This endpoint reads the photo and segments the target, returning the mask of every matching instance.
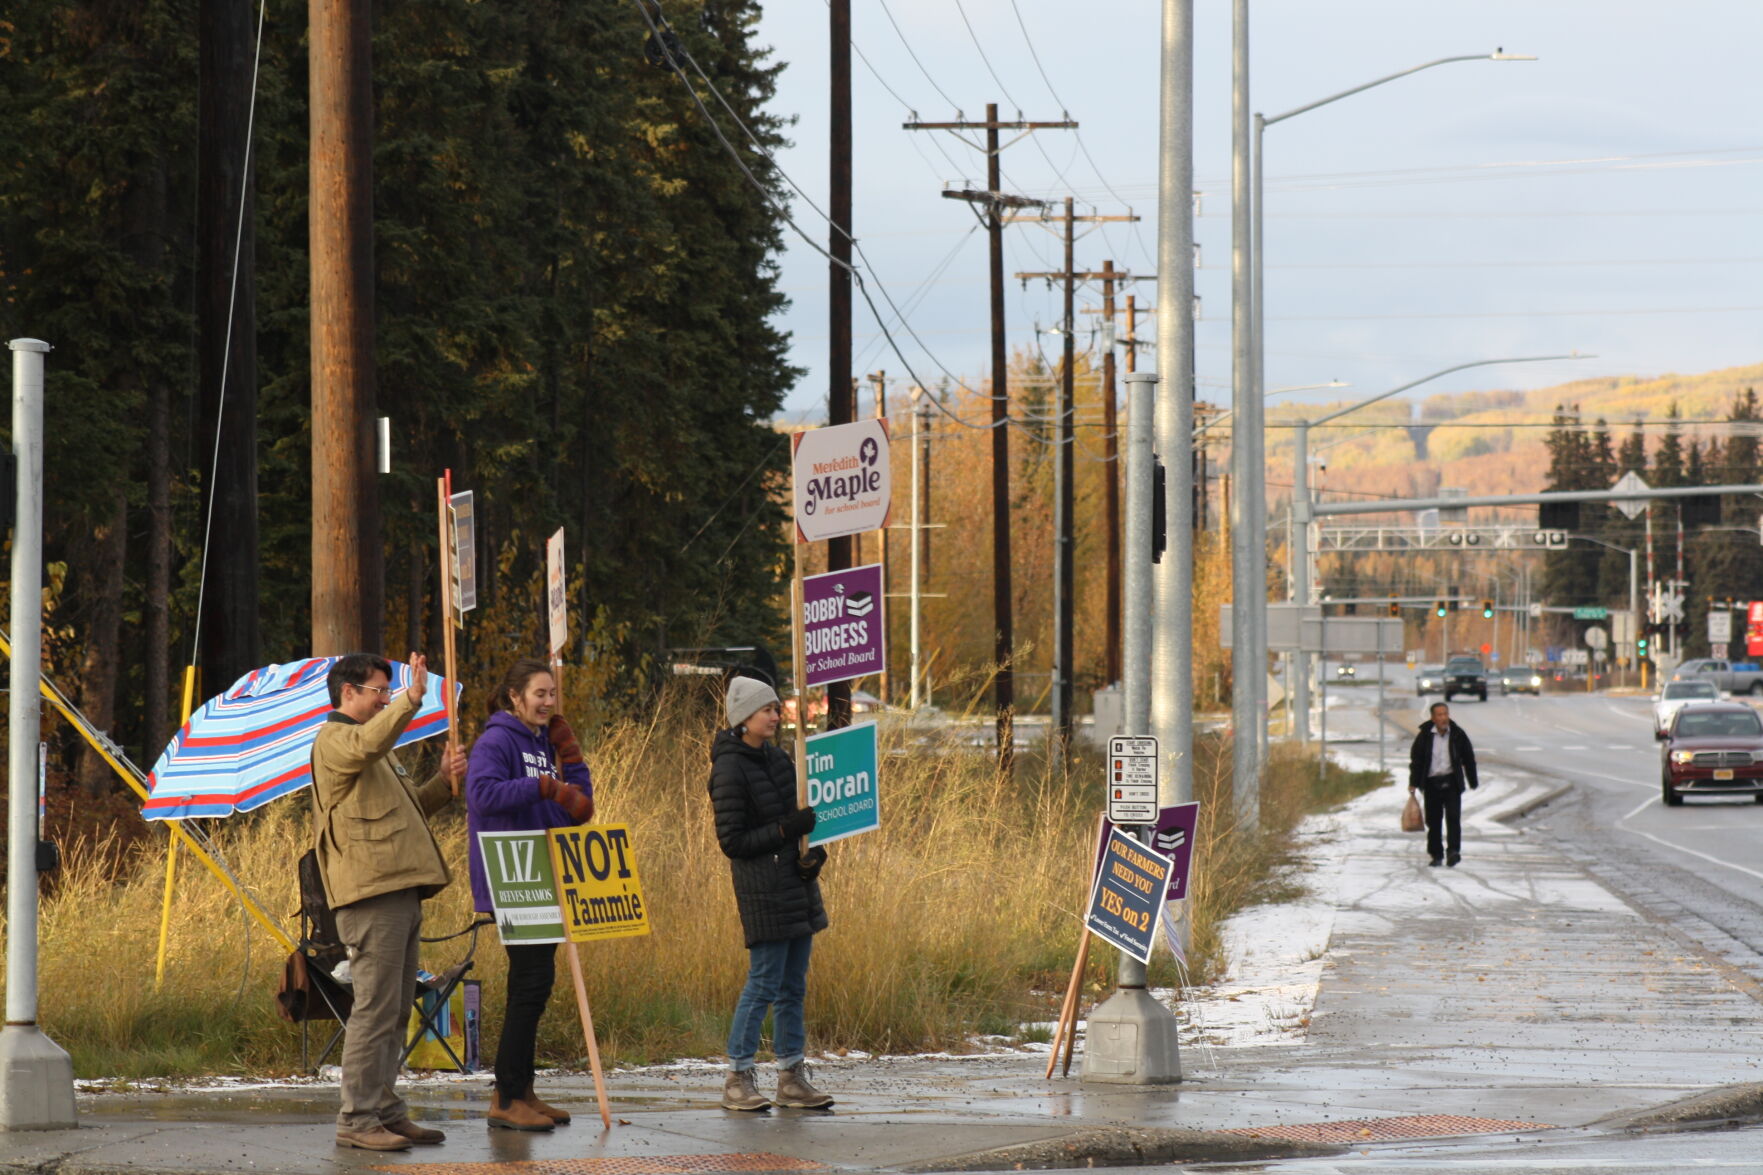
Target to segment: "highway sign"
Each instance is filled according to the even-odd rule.
[[[1155,823],[1158,817],[1158,739],[1147,735],[1110,738],[1107,789],[1107,817],[1116,826]]]
[[[1590,659],[1587,650],[1567,648],[1561,651],[1561,663],[1565,665],[1583,665],[1588,664]]]
[[[1727,642],[1711,642],[1710,649],[1712,657],[1716,659],[1727,659],[1729,646]]]
[[[1530,618],[1534,619],[1539,618],[1543,615],[1543,605],[1539,602],[1532,602],[1527,607],[1527,612]]]
[[[1584,642],[1586,646],[1595,650],[1604,650],[1608,644],[1608,635],[1604,629],[1594,626],[1586,630],[1584,634]]]
[[[1586,606],[1582,607],[1575,607],[1572,614],[1574,620],[1606,620],[1609,615],[1609,608],[1601,606]]]
[[[1643,492],[1651,488],[1634,470],[1629,470],[1611,486],[1614,491]],[[1612,504],[1631,520],[1636,518],[1647,509],[1649,500],[1642,498],[1616,500]]]
[[[1711,643],[1726,643],[1732,641],[1732,619],[1731,612],[1723,609],[1711,609],[1707,614],[1708,628],[1708,638]]]

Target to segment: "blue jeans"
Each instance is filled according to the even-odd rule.
[[[774,1012],[774,1051],[779,1067],[790,1068],[804,1060],[805,1040],[804,1003],[813,936],[807,935],[794,939],[764,941],[749,949],[750,963],[749,975],[736,1005],[727,1048],[733,1071],[753,1069],[760,1043],[762,1026],[769,1008]]]

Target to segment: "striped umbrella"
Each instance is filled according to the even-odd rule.
[[[203,704],[174,736],[148,776],[150,795],[142,809],[148,820],[227,816],[256,808],[311,784],[310,755],[317,730],[332,710],[325,681],[336,657],[324,657],[257,669],[241,677],[229,690]],[[447,727],[442,701],[446,679],[431,673],[423,704],[397,741],[399,747],[442,733]],[[408,686],[409,665],[394,662],[391,683],[395,696]]]

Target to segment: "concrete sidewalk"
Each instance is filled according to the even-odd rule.
[[[15,1170],[64,1172],[308,1172],[352,1168],[421,1168],[410,1175],[437,1175],[461,1165],[535,1160],[559,1172],[1009,1168],[1023,1161],[1109,1155],[1109,1140],[1146,1160],[1276,1156],[1279,1137],[1354,1143],[1486,1130],[1584,1126],[1731,1083],[1763,1080],[1759,1007],[1722,965],[1626,907],[1578,867],[1496,818],[1546,794],[1538,781],[1492,778],[1469,797],[1463,863],[1455,869],[1428,868],[1421,836],[1397,831],[1402,788],[1383,788],[1312,826],[1315,898],[1300,910],[1326,948],[1310,965],[1314,1007],[1298,1007],[1272,1045],[1205,1046],[1207,1011],[1187,1017],[1183,1084],[1154,1090],[1082,1086],[1075,1078],[1044,1081],[1045,1051],[966,1058],[825,1059],[815,1080],[840,1099],[832,1113],[777,1111],[752,1117],[719,1110],[720,1069],[687,1064],[612,1075],[614,1129],[601,1132],[587,1079],[554,1077],[541,1083],[549,1099],[578,1115],[573,1125],[539,1137],[485,1129],[488,1077],[413,1081],[408,1092],[422,1119],[449,1131],[446,1145],[386,1156],[333,1148],[334,1084],[81,1095],[79,1131],[0,1135],[0,1162]],[[1236,1135],[1131,1135],[1140,1129],[1248,1133]],[[1038,1145],[1046,1152],[978,1156],[995,1148]],[[1480,1121],[1420,1120],[1434,1114]]]

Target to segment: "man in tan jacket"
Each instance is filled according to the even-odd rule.
[[[411,654],[409,687],[396,699],[391,698],[389,661],[371,654],[352,653],[337,660],[326,681],[333,709],[316,737],[312,754],[315,851],[324,886],[350,960],[354,999],[342,1057],[341,1108],[337,1121],[337,1144],[378,1151],[405,1150],[415,1143],[440,1144],[445,1134],[414,1124],[395,1088],[404,1030],[416,986],[422,902],[445,888],[451,877],[426,818],[454,798],[448,777],[462,777],[467,757],[451,742],[444,753],[441,773],[421,786],[415,785],[392,748],[421,705],[427,685],[426,658]]]

